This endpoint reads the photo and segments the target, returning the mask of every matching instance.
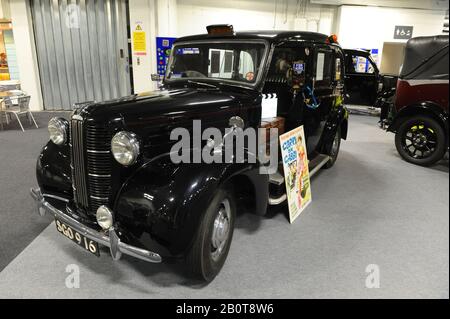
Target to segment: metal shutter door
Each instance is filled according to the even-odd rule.
[[[128,58],[127,17],[126,0],[30,0],[38,61],[44,105],[45,110],[70,110],[73,104],[88,101],[103,101],[131,94]]]

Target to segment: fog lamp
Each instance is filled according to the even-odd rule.
[[[102,228],[106,230],[110,228],[113,224],[113,220],[112,211],[106,206],[102,205],[97,209],[96,216],[97,222]]]

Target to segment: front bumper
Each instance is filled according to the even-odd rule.
[[[52,214],[60,220],[68,225],[76,231],[88,238],[110,248],[111,255],[114,260],[120,259],[122,253],[148,262],[159,263],[163,260],[160,255],[150,251],[129,245],[121,241],[113,226],[108,230],[108,234],[100,232],[86,226],[53,206],[47,201],[45,199],[39,188],[32,188],[30,191],[32,197],[36,200],[38,207],[38,211],[41,216],[43,216],[48,212]]]

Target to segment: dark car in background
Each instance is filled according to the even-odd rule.
[[[426,166],[431,165],[442,159],[448,150],[449,140],[449,120],[448,116],[449,106],[449,35],[437,35],[439,36],[417,37],[407,41],[403,64],[398,80],[394,102],[391,106],[389,112],[382,114],[381,121],[387,124],[388,131],[395,133],[395,144],[399,153],[406,161],[416,164]]]
[[[351,49],[344,49],[345,55],[345,72],[346,101],[347,104],[363,105],[374,106],[378,94],[381,88],[382,80],[378,67],[372,57],[370,52],[365,50]]]

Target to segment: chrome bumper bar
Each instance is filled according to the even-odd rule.
[[[108,230],[108,235],[97,231],[88,227],[56,208],[46,201],[42,193],[39,188],[32,188],[30,191],[32,197],[36,200],[38,207],[38,211],[41,216],[43,216],[48,212],[52,214],[57,218],[81,234],[90,239],[110,248],[111,255],[114,260],[117,260],[121,258],[122,253],[148,262],[159,263],[163,260],[159,254],[129,245],[121,241],[113,227]]]

